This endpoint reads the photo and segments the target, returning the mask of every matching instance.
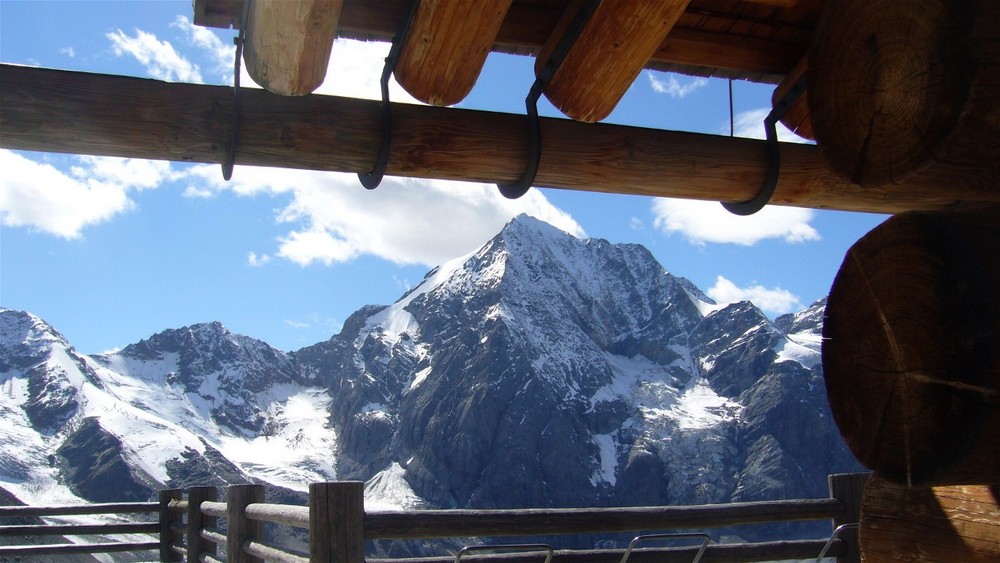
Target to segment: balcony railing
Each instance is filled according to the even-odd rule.
[[[715,544],[709,542],[683,547],[647,547],[635,544],[627,549],[553,549],[543,545],[479,544],[454,556],[398,559],[367,559],[368,563],[437,563],[486,559],[498,563],[626,563],[685,561],[770,561],[815,559],[822,553],[841,562],[860,561],[856,532],[861,494],[867,474],[830,475],[830,498],[770,501],[691,506],[496,510],[430,510],[395,512],[365,511],[362,482],[315,483],[310,486],[308,507],[266,503],[263,485],[229,485],[221,501],[217,488],[199,487],[161,491],[159,503],[127,503],[56,507],[0,507],[0,518],[81,515],[133,515],[156,512],[159,521],[103,524],[0,525],[0,538],[36,538],[40,536],[97,536],[101,538],[124,536],[120,542],[95,541],[49,545],[0,545],[0,557],[25,557],[75,553],[158,552],[159,560],[240,563],[267,561],[304,563],[315,562],[357,563],[366,561],[365,548],[369,540],[561,536],[574,534],[635,533],[638,542],[692,534],[638,534],[650,531],[706,529],[740,525],[829,519],[838,531],[831,539]],[[300,553],[265,542],[265,524],[308,530],[308,553]],[[140,534],[153,535],[149,542],[129,540]]]

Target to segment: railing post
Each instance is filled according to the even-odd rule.
[[[217,524],[216,518],[202,513],[200,506],[203,501],[215,501],[218,493],[214,487],[190,487],[188,492],[187,529],[187,560],[197,562],[202,553],[214,556],[217,554],[217,547],[214,542],[206,541],[201,535],[201,530],[205,528],[215,528]]]
[[[160,562],[176,562],[182,560],[181,556],[170,547],[173,542],[173,528],[175,523],[180,523],[181,519],[180,512],[170,510],[169,505],[172,500],[180,500],[182,497],[182,489],[166,489],[159,491],[160,557]]]
[[[310,563],[364,563],[364,483],[359,481],[310,484],[309,491],[310,537]]]
[[[851,474],[837,474],[829,475],[828,480],[830,497],[838,499],[844,504],[845,510],[843,516],[834,519],[833,525],[834,529],[843,524],[857,524],[860,520],[860,511],[865,486],[871,474],[865,473],[853,473]],[[843,531],[840,536],[846,547],[846,554],[838,559],[838,563],[861,563],[861,557],[857,529],[849,529]]]
[[[251,485],[230,485],[227,490],[227,563],[263,563],[259,558],[248,555],[243,550],[242,545],[249,540],[262,540],[264,535],[264,522],[249,519],[246,515],[246,507],[253,503],[263,503],[265,499],[265,491],[263,485]]]

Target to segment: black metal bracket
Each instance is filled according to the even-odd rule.
[[[742,216],[752,215],[761,210],[770,200],[775,190],[780,172],[780,147],[777,137],[776,125],[787,112],[791,105],[806,91],[807,74],[803,74],[796,82],[775,105],[764,120],[768,166],[762,188],[754,198],[743,202],[722,202],[723,207],[731,213]]]
[[[233,39],[236,49],[234,66],[233,109],[230,138],[222,165],[222,173],[225,181],[229,181],[233,175],[238,144],[238,138],[241,121],[241,110],[240,85],[241,63],[249,16],[250,1],[244,2],[240,23],[240,29],[238,35]]]
[[[581,7],[569,25],[536,77],[525,100],[529,140],[529,157],[525,170],[517,181],[508,184],[502,183],[497,184],[500,194],[509,199],[516,199],[524,195],[533,184],[539,167],[541,154],[541,129],[537,106],[538,99],[566,57],[571,48],[600,3],[600,0],[590,0]]]
[[[394,37],[384,65],[380,81],[381,93],[381,115],[382,133],[379,151],[373,170],[366,173],[358,173],[359,180],[366,189],[372,190],[379,186],[384,176],[388,163],[392,125],[391,124],[391,112],[389,96],[389,81],[394,71],[401,49],[409,34],[410,28],[419,6],[421,0],[412,0],[408,15],[401,21],[401,25]]]

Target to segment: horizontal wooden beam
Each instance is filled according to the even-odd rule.
[[[207,163],[222,163],[229,141],[235,101],[230,88],[0,64],[0,144],[3,148]],[[578,190],[723,201],[744,201],[754,196],[764,181],[766,157],[763,141],[602,124],[583,124],[564,119],[542,119],[542,156],[535,185]],[[372,170],[381,142],[379,102],[326,96],[281,97],[261,90],[243,89],[236,164],[362,173]],[[528,138],[524,116],[480,111],[394,104],[392,140],[387,175],[487,182],[513,182],[521,175],[528,157]],[[772,202],[781,205],[888,213],[917,209],[943,209],[962,201],[999,201],[997,185],[968,185],[954,182],[957,172],[915,185],[893,185],[863,189],[840,179],[828,170],[817,146],[782,144],[780,175]]]

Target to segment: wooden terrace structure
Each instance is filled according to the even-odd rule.
[[[194,0],[194,19],[198,25],[239,29],[240,63],[265,90],[197,85],[0,64],[0,145],[4,148],[222,164],[225,177],[237,166],[268,166],[358,173],[360,184],[374,189],[383,175],[494,182],[505,196],[517,197],[531,186],[720,201],[736,214],[751,214],[765,204],[895,214],[849,250],[828,300],[823,361],[832,412],[852,452],[880,478],[904,488],[903,494],[867,494],[874,514],[917,514],[870,531],[872,561],[909,556],[935,518],[952,512],[930,487],[959,487],[958,497],[979,506],[965,487],[976,487],[992,507],[964,524],[954,521],[941,545],[957,546],[965,561],[1000,557],[1000,368],[1000,1],[979,0]],[[780,144],[772,133],[763,141],[601,123],[643,68],[776,85],[767,130],[780,120],[816,145]],[[311,95],[325,77],[332,42],[338,37],[394,42],[385,70],[424,106]],[[494,51],[534,57],[536,79],[520,115],[453,108],[477,81],[485,58]],[[568,119],[539,118],[532,109],[543,95]],[[992,539],[984,545],[965,540],[978,536]]]

